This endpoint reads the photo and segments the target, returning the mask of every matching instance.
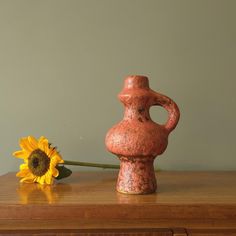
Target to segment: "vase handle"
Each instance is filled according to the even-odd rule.
[[[151,105],[156,105],[161,106],[168,111],[168,119],[166,123],[164,125],[165,128],[168,132],[169,133],[175,128],[178,123],[180,115],[180,113],[179,109],[177,105],[173,100],[166,96],[156,92],[152,90],[154,96],[153,97],[153,101],[152,99]]]

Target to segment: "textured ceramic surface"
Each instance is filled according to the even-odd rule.
[[[124,117],[122,121],[109,130],[106,136],[106,146],[108,150],[119,157],[121,164],[117,184],[117,191],[124,193],[135,194],[143,194],[155,192],[157,187],[156,182],[153,165],[153,162],[156,156],[162,154],[165,150],[167,146],[169,133],[176,127],[180,115],[178,107],[175,102],[166,96],[158,93],[150,89],[148,78],[144,76],[129,76],[125,81],[123,90],[121,92],[118,96],[125,107]],[[149,111],[150,107],[155,105],[162,106],[168,111],[168,119],[165,125],[161,125],[153,122],[150,116]]]

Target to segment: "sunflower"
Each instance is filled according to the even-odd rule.
[[[13,156],[24,159],[25,163],[20,165],[20,171],[15,176],[22,178],[20,182],[31,183],[36,182],[42,184],[52,184],[55,176],[56,178],[59,174],[59,170],[55,167],[60,163],[64,163],[62,158],[56,149],[56,147],[52,147],[46,138],[42,135],[38,140],[31,136],[21,138],[19,144],[22,150],[14,152]]]

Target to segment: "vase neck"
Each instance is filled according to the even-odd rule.
[[[125,120],[136,120],[140,122],[145,122],[151,120],[149,112],[150,106],[150,99],[151,93],[150,91],[148,78],[146,76],[134,75],[135,76],[130,76],[126,78],[125,82],[124,87],[119,96],[120,101],[124,104],[125,108],[124,117]]]
[[[149,112],[149,107],[135,106],[132,104],[130,105],[126,105],[125,107],[124,116],[124,120],[135,120],[141,122],[146,122],[151,120],[151,118]]]

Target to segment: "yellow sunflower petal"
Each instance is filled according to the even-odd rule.
[[[47,154],[48,154],[49,150],[48,146],[49,148],[48,140],[43,136],[41,136],[38,142],[38,147]]]
[[[55,177],[57,177],[59,174],[58,168],[57,170],[54,166],[53,168],[51,168],[52,175]]]
[[[36,176],[35,178],[35,182],[38,183],[39,183],[40,177],[41,176]]]
[[[50,158],[56,154],[57,152],[56,148],[51,147],[50,149],[49,147],[49,151],[48,154],[49,158]]]
[[[60,163],[64,163],[64,161],[59,153],[54,154],[51,158],[51,162],[52,161],[57,164]]]
[[[58,163],[57,160],[53,159],[55,160],[51,159],[50,164],[50,168],[56,167]]]
[[[28,141],[30,144],[32,148],[33,146],[33,149],[37,149],[38,147],[38,141],[32,136],[28,136]]]
[[[35,182],[36,177],[30,172],[29,172],[25,177],[20,180],[20,182],[31,183]]]
[[[30,170],[28,169],[23,169],[19,171],[16,175],[18,177],[25,177],[29,175],[30,174]]]
[[[23,178],[19,181],[22,183],[34,183],[35,182],[35,178],[30,178],[24,177],[26,178]]]
[[[12,154],[14,156],[18,158],[22,158],[23,159],[28,158],[29,154],[28,152],[24,150],[19,150],[21,151],[17,151]]]
[[[45,176],[45,182],[48,184],[52,184],[53,180],[51,173],[48,171]]]
[[[33,150],[33,149],[29,143],[28,140],[27,136],[26,138],[21,138],[19,144],[21,148],[30,154]]]
[[[30,169],[28,168],[28,164],[25,163],[20,165],[20,170]]]
[[[45,152],[50,159],[49,155],[50,151],[48,140],[47,143],[45,140],[44,144],[44,148]]]
[[[44,185],[46,183],[45,180],[45,175],[42,176],[37,178],[36,180],[39,184]]]
[[[38,143],[39,143],[45,139],[47,138],[45,136],[41,136],[38,141]]]

